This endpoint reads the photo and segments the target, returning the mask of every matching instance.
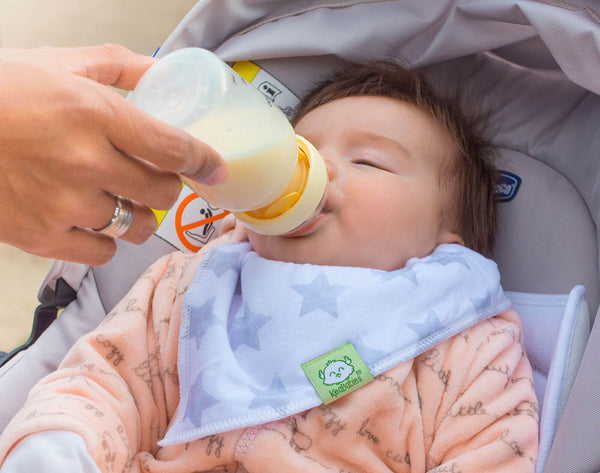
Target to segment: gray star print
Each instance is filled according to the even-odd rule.
[[[379,361],[383,359],[390,354],[389,352],[378,350],[368,345],[366,345],[362,337],[358,336],[353,342],[356,349],[365,363],[368,365]]]
[[[470,300],[473,304],[476,310],[479,311],[486,308],[490,308],[492,305],[493,297],[491,292],[487,291],[483,298],[471,298]]]
[[[417,334],[422,338],[426,336],[434,333],[443,327],[443,325],[439,319],[438,315],[433,311],[429,311],[425,320],[421,322],[409,323],[405,325]]]
[[[384,281],[388,281],[393,280],[399,277],[401,277],[409,281],[410,281],[416,285],[418,285],[416,274],[413,268],[408,269],[404,267],[404,269],[388,272],[383,274],[382,279]]]
[[[292,285],[291,288],[303,297],[302,307],[298,316],[301,317],[317,310],[321,310],[327,313],[333,317],[338,319],[337,297],[347,288],[343,286],[330,285],[325,275],[321,273],[309,284],[302,284]]]
[[[248,407],[250,409],[254,409],[266,406],[270,406],[274,409],[282,408],[289,403],[287,392],[278,374],[275,375],[269,388],[262,390],[250,385],[250,389],[255,395]]]
[[[235,270],[239,268],[241,264],[240,259],[241,254],[238,252],[219,252],[211,263],[210,268],[219,278],[228,270]]]
[[[219,403],[219,401],[204,391],[202,373],[197,378],[191,389],[189,391],[189,396],[186,407],[185,417],[196,427],[201,426],[201,420],[203,411],[208,408]]]
[[[271,317],[256,313],[251,311],[246,303],[244,316],[234,318],[228,332],[229,332],[230,343],[233,350],[244,344],[256,350],[260,350],[261,349],[258,331],[271,320]]]
[[[466,269],[471,270],[471,268],[467,260],[462,256],[451,253],[446,253],[440,252],[435,255],[440,257],[433,260],[435,262],[439,263],[443,265],[448,265],[454,263],[460,264],[466,268]]]
[[[199,347],[201,340],[204,336],[207,330],[219,320],[215,317],[213,309],[215,299],[211,299],[203,304],[201,307],[193,309],[191,314],[189,328],[187,338],[194,338],[196,342],[196,346]]]

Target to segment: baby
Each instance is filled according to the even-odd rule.
[[[76,343],[58,370],[40,381],[0,438],[0,471],[178,472],[534,472],[538,437],[538,410],[530,365],[524,352],[520,320],[501,289],[495,264],[483,256],[491,250],[496,224],[494,192],[496,174],[490,148],[453,102],[440,97],[417,72],[382,62],[346,68],[322,82],[300,103],[294,124],[297,133],[313,143],[326,161],[329,181],[325,208],[308,226],[285,236],[263,236],[237,226],[194,255],[175,253],[154,263],[98,328]]]

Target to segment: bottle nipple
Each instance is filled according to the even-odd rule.
[[[258,209],[242,212],[234,212],[234,215],[248,227],[258,233],[269,235],[282,235],[293,231],[313,218],[323,208],[328,178],[325,164],[319,153],[313,145],[301,136],[296,135],[298,146],[298,157],[294,173],[288,185],[281,195],[272,202]]]

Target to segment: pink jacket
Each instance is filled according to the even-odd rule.
[[[376,377],[373,382],[336,401],[279,421],[206,437],[189,443],[163,447],[157,446],[178,410],[179,390],[177,365],[180,318],[183,296],[206,250],[194,255],[175,253],[159,260],[141,276],[137,283],[97,329],[81,338],[68,354],[58,370],[37,383],[23,407],[0,437],[0,465],[15,444],[28,435],[45,430],[70,430],[84,437],[89,453],[103,472],[191,473],[196,472],[385,472],[534,472],[538,442],[538,408],[529,361],[524,353],[520,320],[513,309],[478,324],[426,352]]]

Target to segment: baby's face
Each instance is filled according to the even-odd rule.
[[[426,257],[438,244],[459,242],[460,238],[442,224],[443,201],[449,197],[440,185],[440,170],[443,159],[450,159],[455,147],[448,133],[433,119],[412,105],[391,98],[367,96],[339,99],[312,110],[297,123],[296,132],[310,141],[320,152],[326,162],[329,178],[327,200],[323,210],[311,224],[300,232],[282,236],[267,236],[248,231],[250,242],[257,253],[268,259],[290,262],[326,265],[368,267],[385,270],[400,269],[412,257]]]

